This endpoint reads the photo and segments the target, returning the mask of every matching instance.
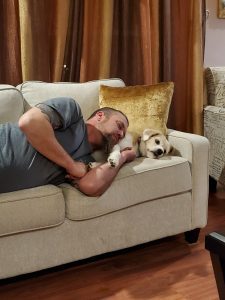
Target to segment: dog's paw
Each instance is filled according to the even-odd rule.
[[[107,160],[110,166],[113,167],[117,167],[119,165],[120,155],[121,155],[119,151],[117,152],[118,151],[111,153],[109,156]]]
[[[115,159],[109,158],[108,157],[108,162],[111,167],[115,167],[119,164],[118,163]]]

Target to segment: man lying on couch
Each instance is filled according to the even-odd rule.
[[[132,149],[123,150],[118,167],[112,168],[106,163],[87,172],[87,164],[93,160],[91,153],[96,150],[117,144],[119,140],[123,138],[126,132],[128,125],[128,119],[122,112],[109,108],[103,108],[94,112],[88,120],[84,122],[81,110],[77,102],[70,98],[55,98],[46,101],[32,108],[23,115],[19,120],[18,125],[10,123],[0,125],[0,193],[7,192],[28,188],[49,184],[53,184],[57,185],[65,182],[66,177],[76,181],[76,185],[80,191],[91,196],[99,196],[108,188],[122,165],[126,162],[131,161],[135,158],[135,154]]]

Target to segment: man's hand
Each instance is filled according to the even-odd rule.
[[[80,162],[74,161],[73,164],[71,164],[69,168],[66,169],[67,173],[68,173],[66,177],[67,178],[71,180],[76,180],[82,178],[87,172],[87,166],[82,162]]]
[[[121,158],[123,162],[124,163],[133,161],[136,157],[136,154],[134,150],[130,148],[125,148],[125,149],[121,151]]]

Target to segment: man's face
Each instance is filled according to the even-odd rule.
[[[126,119],[122,114],[118,112],[119,113],[112,114],[109,118],[103,117],[97,126],[98,128],[106,139],[107,145],[110,148],[119,142],[125,135],[128,127],[128,123]]]

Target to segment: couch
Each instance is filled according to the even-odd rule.
[[[7,278],[56,266],[106,253],[174,235],[184,233],[188,242],[196,242],[199,232],[207,223],[208,199],[208,163],[209,143],[205,137],[169,129],[168,134],[168,140],[176,150],[176,155],[172,155],[156,160],[148,158],[138,158],[122,167],[109,189],[101,197],[88,197],[67,183],[57,186],[49,185],[7,193],[0,194],[0,279]],[[0,85],[0,122],[17,122],[18,118],[31,106],[46,99],[58,96],[67,96],[75,98],[80,104],[85,118],[98,107],[98,96],[100,84],[112,86],[124,86],[124,82],[119,79],[109,79],[80,83],[61,83],[27,82],[15,87],[8,85]]]
[[[216,191],[217,182],[219,182],[225,186],[225,145],[224,141],[225,137],[225,77],[225,67],[207,67],[205,70],[205,74],[207,93],[207,104],[204,108],[204,134],[208,139],[210,143],[209,173],[210,177],[210,185],[211,191]]]

